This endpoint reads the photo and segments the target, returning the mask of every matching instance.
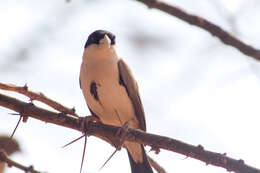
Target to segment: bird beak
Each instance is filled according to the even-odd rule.
[[[111,44],[111,40],[110,39],[106,34],[103,39],[100,40],[100,44],[103,46],[110,48]]]

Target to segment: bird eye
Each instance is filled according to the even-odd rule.
[[[115,36],[112,36],[112,44],[115,44]]]

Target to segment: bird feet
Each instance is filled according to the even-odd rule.
[[[116,133],[115,135],[120,137],[118,144],[116,146],[117,150],[120,150],[126,138],[127,133],[130,125],[132,121],[130,120],[126,122],[122,125],[122,126]]]
[[[81,125],[81,131],[82,133],[86,133],[88,124],[90,123],[88,122],[101,122],[101,121],[98,117],[91,115],[90,116],[80,117],[80,121],[82,122]]]

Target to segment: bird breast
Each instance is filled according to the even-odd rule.
[[[132,123],[131,127],[135,129],[138,125],[135,115],[133,106],[125,88],[121,85],[119,83],[118,59],[117,57],[101,57],[100,60],[98,56],[92,59],[88,59],[87,63],[82,63],[81,72],[81,82],[82,88],[84,95],[86,101],[91,110],[100,118],[103,123],[108,124],[119,126],[130,120],[132,120],[137,123]],[[94,81],[95,85],[96,91],[96,99],[91,91],[91,85]]]

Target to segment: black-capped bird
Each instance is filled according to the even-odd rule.
[[[117,54],[115,45],[116,41],[115,35],[110,32],[103,30],[98,30],[89,35],[89,36],[84,47],[84,51],[82,61],[80,75],[80,84],[87,104],[91,114],[100,119],[103,123],[118,126],[122,126],[123,123],[131,122],[129,127],[135,129],[140,129],[146,132],[146,126],[144,110],[139,93],[137,84],[128,66]],[[151,173],[153,172],[146,155],[143,145],[136,143],[125,141],[124,144],[127,150],[130,162],[132,173]]]

